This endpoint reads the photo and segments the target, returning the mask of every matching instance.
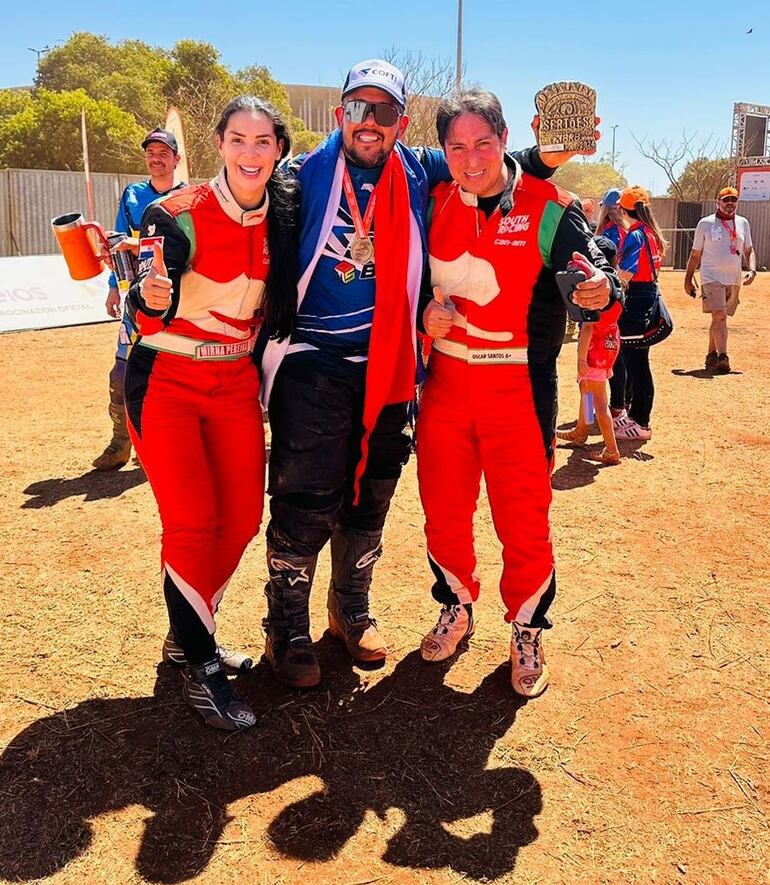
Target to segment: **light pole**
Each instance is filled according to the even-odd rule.
[[[615,149],[616,137],[616,130],[620,124],[615,124],[610,127],[612,130],[612,137],[611,160],[611,165],[614,170],[615,167],[615,159],[616,153]]]
[[[41,57],[52,49],[47,45],[42,48],[38,49],[27,47],[29,50],[36,54],[38,65]]]
[[[462,30],[463,4],[462,0],[458,0],[457,35],[457,48],[456,71],[456,89],[459,91],[461,87],[462,77]]]

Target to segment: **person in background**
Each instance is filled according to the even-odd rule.
[[[557,431],[556,438],[582,446],[587,440],[589,423],[586,406],[586,398],[590,397],[596,419],[603,437],[605,446],[599,455],[591,459],[606,465],[615,465],[621,462],[607,395],[607,381],[613,376],[613,367],[620,352],[620,337],[618,321],[622,308],[621,302],[615,302],[611,307],[600,313],[599,321],[582,323],[577,347],[578,367],[577,379],[581,393],[578,420],[575,428],[567,431]],[[615,244],[606,237],[598,236],[594,240],[611,267],[617,267],[618,253]]]
[[[617,188],[611,188],[605,193],[600,202],[599,213],[597,217],[595,235],[605,237],[614,243],[619,254],[628,225],[619,204],[621,190]]]
[[[619,204],[628,227],[620,253],[618,268],[621,280],[626,287],[625,308],[631,315],[643,315],[653,310],[654,301],[661,296],[657,280],[658,272],[667,244],[655,219],[647,191],[639,186],[627,187],[621,194]],[[611,381],[611,407],[616,410],[613,419],[616,439],[647,440],[651,438],[650,418],[654,400],[654,383],[650,364],[649,347],[630,347],[621,343],[622,359],[616,363]],[[627,410],[625,400],[627,388],[632,392]]]
[[[693,245],[686,269],[684,284],[685,292],[695,297],[694,272],[701,267],[702,311],[711,314],[708,349],[704,367],[724,375],[731,371],[727,348],[728,333],[727,318],[734,316],[738,306],[741,284],[750,285],[756,277],[756,261],[748,219],[736,214],[738,191],[733,187],[724,187],[719,191],[715,213],[701,219],[696,226]],[[742,263],[749,269],[742,281]]]
[[[114,230],[133,238],[138,237],[143,214],[148,205],[170,192],[186,186],[184,182],[174,185],[174,172],[180,160],[177,142],[172,132],[156,128],[147,135],[142,144],[149,176],[149,180],[128,184],[120,198]],[[124,380],[128,353],[137,336],[136,328],[129,310],[121,306],[121,296],[114,270],[109,277],[109,289],[106,305],[108,315],[121,320],[114,363],[109,375],[109,414],[112,424],[112,437],[105,449],[93,462],[93,467],[103,472],[118,469],[128,462],[131,452],[131,443],[126,422],[124,395]]]
[[[596,230],[596,200],[592,198],[588,197],[582,199],[580,202],[590,230],[594,233]]]

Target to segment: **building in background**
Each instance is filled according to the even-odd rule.
[[[296,84],[285,84],[292,112],[304,122],[308,129],[325,135],[332,131],[336,126],[334,115],[334,109],[340,104],[340,86],[316,86]]]

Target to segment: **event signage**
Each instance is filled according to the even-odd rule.
[[[109,272],[105,271],[97,277],[83,281],[71,280],[63,255],[0,257],[0,332],[61,327],[110,321],[105,306],[108,289]]]

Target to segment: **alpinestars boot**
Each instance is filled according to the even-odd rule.
[[[387,647],[369,610],[369,591],[375,564],[382,554],[382,532],[365,532],[337,527],[331,540],[332,574],[328,596],[329,629],[332,634],[342,640],[352,658],[360,663],[375,664],[384,662],[387,656]]]
[[[319,685],[321,677],[320,667],[310,638],[309,597],[318,556],[300,557],[277,551],[268,544],[267,555],[269,580],[264,589],[268,603],[268,616],[262,621],[265,632],[265,646],[264,657],[270,664],[277,679],[285,685],[295,688],[309,688]]]

